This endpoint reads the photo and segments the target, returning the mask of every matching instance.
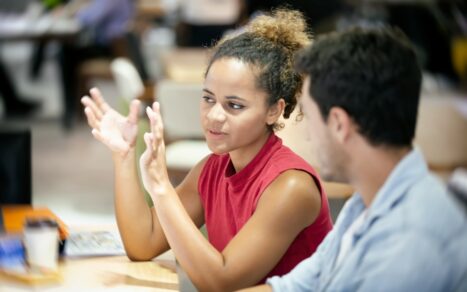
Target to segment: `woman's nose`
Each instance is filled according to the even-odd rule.
[[[225,113],[221,105],[219,104],[215,104],[210,110],[208,114],[208,119],[212,120],[210,121],[220,122],[224,122],[225,120]]]

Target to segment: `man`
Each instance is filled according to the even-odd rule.
[[[19,95],[13,80],[10,75],[6,66],[0,56],[0,100],[3,100],[3,104],[6,117],[20,118],[25,117],[33,113],[40,108],[40,103],[36,101],[25,99]]]
[[[323,178],[350,183],[356,189],[356,193],[346,204],[337,220],[334,230],[325,238],[314,255],[301,263],[286,276],[269,278],[266,285],[255,289],[269,291],[359,291],[453,291],[467,288],[467,224],[465,211],[450,196],[443,185],[429,173],[422,154],[412,144],[415,132],[420,91],[421,75],[413,49],[401,32],[389,29],[368,30],[354,29],[341,33],[335,33],[319,38],[298,57],[296,68],[306,76],[302,91],[301,105],[310,129],[310,136],[318,154],[319,166]]]

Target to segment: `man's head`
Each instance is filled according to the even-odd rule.
[[[335,172],[347,160],[349,153],[338,148],[344,145],[348,130],[352,130],[364,139],[369,146],[391,148],[410,147],[415,133],[421,78],[421,72],[417,62],[415,53],[408,40],[400,31],[392,29],[367,29],[356,28],[343,32],[333,33],[317,38],[311,46],[301,51],[296,62],[296,69],[307,76],[302,91],[303,97],[301,102],[306,116],[311,119],[312,135],[311,139],[322,145],[316,150],[321,157],[323,175],[342,180],[346,179]],[[319,122],[323,127],[319,130]]]

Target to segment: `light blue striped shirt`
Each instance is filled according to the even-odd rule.
[[[465,212],[450,195],[444,185],[428,172],[427,166],[421,153],[417,150],[413,150],[397,165],[375,197],[364,222],[354,234],[353,245],[340,264],[335,264],[339,251],[341,239],[348,227],[366,209],[361,196],[357,193],[352,196],[342,210],[333,229],[324,240],[315,254],[301,263],[286,276],[269,278],[267,282],[276,291],[461,291],[467,288],[467,221]]]

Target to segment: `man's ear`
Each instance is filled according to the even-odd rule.
[[[269,125],[272,125],[277,122],[277,121],[283,112],[285,107],[285,103],[284,99],[281,98],[273,105],[269,107],[268,112],[266,123]]]
[[[342,144],[346,142],[352,134],[354,130],[354,126],[351,118],[345,110],[339,107],[332,107],[329,112],[327,124],[331,134],[335,137],[336,140]]]

